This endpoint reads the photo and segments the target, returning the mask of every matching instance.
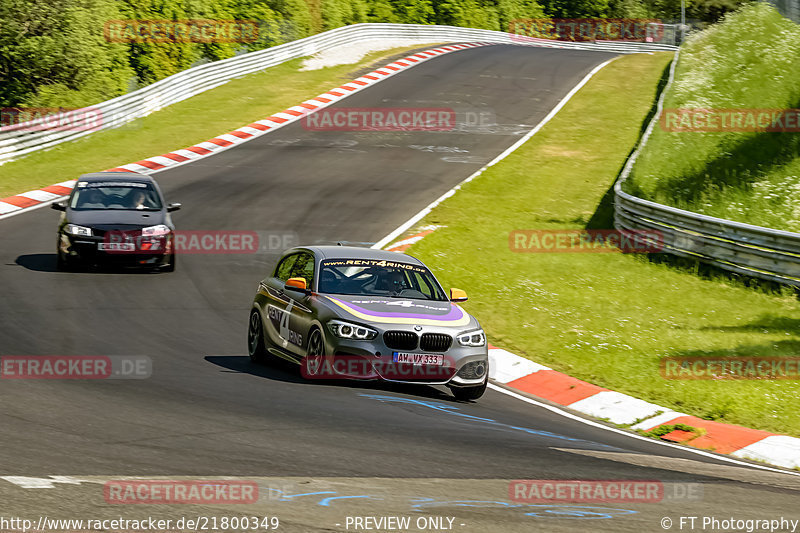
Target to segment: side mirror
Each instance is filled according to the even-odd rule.
[[[289,278],[285,284],[284,288],[287,290],[292,290],[307,293],[310,291],[307,288],[307,283],[305,279],[298,277]]]
[[[51,208],[54,210],[61,211],[66,211],[66,204],[63,202],[56,202],[51,204]]]
[[[167,211],[169,212],[173,212],[181,209],[182,205],[181,203],[172,203],[167,205]]]
[[[460,289],[454,288],[450,288],[450,301],[455,302],[460,302],[467,301],[468,298],[466,292]]]

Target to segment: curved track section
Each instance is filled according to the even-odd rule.
[[[423,514],[455,516],[460,531],[530,531],[533,523],[549,531],[569,531],[582,526],[577,518],[592,518],[591,528],[604,531],[657,531],[661,516],[696,515],[718,514],[762,519],[791,514],[800,484],[794,476],[763,471],[604,430],[490,390],[477,404],[455,404],[447,391],[431,387],[308,384],[286,369],[251,366],[245,354],[246,318],[256,285],[272,263],[275,254],[183,255],[174,274],[64,273],[55,272],[55,212],[39,209],[1,222],[0,242],[2,293],[0,312],[0,352],[4,355],[146,355],[153,360],[153,377],[136,381],[0,381],[0,472],[5,476],[73,475],[86,481],[39,491],[0,481],[0,496],[16,514],[58,507],[97,517],[104,501],[96,483],[112,476],[244,476],[291,493],[324,493],[341,499],[321,504],[322,496],[278,499],[247,510],[280,515],[287,531],[343,530],[346,514]],[[424,63],[336,104],[348,107],[446,107],[491,113],[499,126],[447,132],[313,132],[296,123],[214,156],[155,175],[169,200],[185,204],[174,220],[181,230],[294,231],[306,243],[373,243],[512,144],[539,121],[592,68],[612,56],[605,53],[491,45],[451,54]],[[569,506],[514,506],[507,503],[509,479],[652,479],[677,483],[702,483],[703,492],[690,501],[598,505],[608,511],[577,511]],[[130,513],[130,506],[114,506],[112,514]]]

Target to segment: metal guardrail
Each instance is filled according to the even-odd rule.
[[[663,237],[663,243],[650,243],[662,246],[665,252],[702,261],[733,272],[792,286],[800,287],[800,234],[717,218],[664,205],[636,197],[623,191],[622,187],[661,114],[665,95],[672,84],[679,56],[677,52],[670,68],[669,81],[659,97],[656,112],[636,149],[627,162],[619,179],[614,185],[615,199],[615,226],[622,230],[647,230],[660,232]]]
[[[59,131],[59,127],[35,132],[34,121],[0,129],[0,164],[61,143],[78,139],[95,131],[117,127],[167,106],[221,85],[233,79],[294,59],[311,55],[335,46],[377,39],[408,39],[421,43],[472,41],[591,50],[600,50],[617,53],[629,53],[670,50],[675,50],[674,46],[657,43],[609,42],[595,43],[578,43],[527,38],[503,32],[447,26],[366,23],[347,26],[281,45],[194,67],[178,73],[136,91],[84,109],[88,112],[102,115],[100,125],[90,131]]]
[[[771,4],[785,17],[797,23],[800,23],[800,0],[766,0]]]

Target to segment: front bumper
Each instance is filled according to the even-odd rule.
[[[372,324],[362,324],[378,331],[378,335],[373,340],[356,340],[339,338],[326,328],[324,334],[327,358],[331,367],[340,378],[379,380],[390,382],[438,385],[446,385],[454,387],[467,387],[480,386],[485,382],[489,371],[488,346],[476,347],[461,346],[457,340],[457,335],[469,330],[456,330],[452,328],[426,326],[420,331],[415,331],[412,326],[392,325],[388,327],[377,327]],[[420,349],[419,345],[414,349],[401,349],[388,345],[384,338],[385,331],[405,331],[414,333],[420,336],[425,333],[436,333],[449,335],[453,338],[451,346],[447,350],[439,351],[427,351]],[[443,365],[415,365],[393,362],[393,354],[399,352],[426,355],[443,355]],[[353,359],[363,360],[365,364],[349,364]],[[345,360],[348,364],[336,363]]]
[[[163,266],[168,263],[172,250],[172,243],[167,244],[166,240],[155,249],[147,250],[138,249],[132,252],[110,251],[100,250],[98,245],[105,242],[104,237],[100,236],[87,237],[70,235],[62,232],[59,236],[58,250],[66,261],[84,264],[153,267]]]

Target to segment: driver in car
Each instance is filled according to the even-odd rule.
[[[100,209],[105,207],[104,196],[98,189],[88,189],[80,197],[81,202],[78,208],[91,209]]]
[[[144,191],[140,190],[137,190],[132,193],[131,198],[131,208],[139,210],[144,209],[148,206],[145,205],[146,195]]]
[[[396,294],[408,288],[405,282],[405,277],[402,271],[396,270],[392,270],[388,276],[388,281],[389,289],[391,292]]]

